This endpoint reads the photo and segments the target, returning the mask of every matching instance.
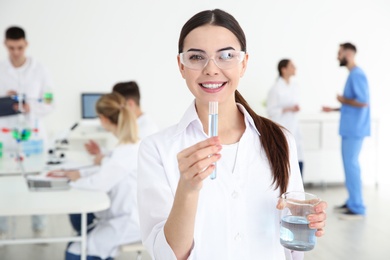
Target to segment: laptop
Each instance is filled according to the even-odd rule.
[[[64,178],[58,178],[48,177],[44,175],[40,174],[41,175],[28,175],[26,178],[27,183],[30,191],[47,191],[62,190],[66,190],[70,189],[69,180],[70,179]]]
[[[27,184],[30,191],[38,191],[61,190],[66,190],[70,188],[69,181],[69,179],[65,178],[58,178],[48,177],[46,176],[46,172],[36,172],[36,174],[31,175],[31,172],[27,172],[24,166],[23,160],[17,160],[17,163],[21,172],[21,174],[24,178],[25,179]]]
[[[42,172],[37,175],[25,175],[29,189],[29,190],[34,191],[46,191],[63,190],[67,190],[71,188],[69,184],[70,180],[66,177],[62,177],[62,173],[58,176],[52,177],[47,175],[48,172],[55,170],[63,171],[76,170],[84,169],[89,168],[95,168],[98,166],[91,164],[82,164],[78,163],[68,162],[63,164],[60,168],[56,167],[56,168],[49,167],[50,169]]]

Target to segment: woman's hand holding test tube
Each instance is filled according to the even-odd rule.
[[[178,187],[178,192],[182,192],[186,193],[201,190],[203,180],[209,176],[211,179],[215,179],[216,175],[216,163],[221,157],[220,152],[222,148],[218,135],[218,102],[210,102],[209,109],[211,113],[209,113],[209,135],[210,137],[183,150],[177,154],[178,165],[181,176]]]

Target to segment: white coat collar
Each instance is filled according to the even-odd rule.
[[[35,64],[35,60],[30,57],[26,57],[26,61],[25,62],[21,67],[15,68],[11,62],[10,58],[8,57],[5,61],[6,65],[8,69],[17,70],[23,70],[27,68],[28,67],[33,67]]]
[[[200,129],[198,130],[203,131],[203,127],[197,113],[195,106],[195,99],[188,108],[180,121],[177,126],[177,128],[173,136],[179,135],[180,134],[185,131],[188,126],[194,123],[194,127]],[[257,129],[252,118],[242,104],[238,103],[236,103],[239,109],[243,114],[245,119],[245,123],[248,128],[248,124],[259,136],[261,135]]]
[[[277,84],[284,87],[286,87],[290,84],[287,84],[286,80],[284,78],[280,77],[279,77],[277,81]]]

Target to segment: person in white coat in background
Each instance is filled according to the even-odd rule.
[[[141,97],[140,90],[138,84],[134,81],[129,81],[125,82],[118,82],[113,86],[112,91],[120,94],[126,99],[126,103],[128,106],[131,112],[135,114],[137,118],[138,131],[138,135],[141,140],[145,137],[150,135],[158,131],[158,127],[153,120],[149,115],[144,113],[141,107]],[[87,152],[94,157],[94,164],[100,165],[104,160],[108,159],[112,151],[108,150],[104,147],[101,147],[98,143],[93,140],[89,140],[85,145]],[[70,214],[69,217],[72,225],[75,230],[80,230],[81,224],[81,214]],[[88,223],[92,222],[95,216],[91,213],[88,213],[87,216]]]
[[[102,165],[94,169],[88,169],[76,171],[67,171],[63,174],[71,180],[70,185],[75,188],[83,189],[104,191],[109,195],[111,204],[109,209],[99,212],[94,212],[95,220],[95,224],[89,231],[87,241],[87,250],[88,260],[112,259],[117,255],[118,246],[139,241],[140,241],[140,231],[136,197],[137,191],[137,160],[139,145],[136,115],[132,112],[126,104],[126,100],[119,94],[114,92],[112,93],[103,95],[96,103],[96,110],[102,126],[118,138],[119,143],[113,151],[110,157],[103,161]],[[73,242],[68,247],[66,251],[66,260],[80,260],[81,247],[79,242]]]
[[[198,12],[183,25],[179,38],[177,61],[180,72],[189,90],[194,96],[194,100],[178,123],[144,139],[140,144],[138,169],[138,200],[142,241],[153,258],[157,260],[184,259],[210,260],[263,259],[271,260],[302,259],[303,253],[284,249],[280,242],[280,225],[282,205],[278,198],[283,192],[292,190],[303,191],[303,186],[296,155],[295,143],[291,135],[269,119],[257,115],[237,90],[240,78],[244,76],[248,60],[245,35],[235,18],[231,15],[219,9]],[[308,216],[309,227],[315,229],[316,236],[322,236],[324,232],[326,202],[321,202],[316,207],[316,213]],[[218,102],[218,136],[209,137],[209,102]],[[211,179],[210,175],[217,168],[216,178]],[[156,54],[156,61],[164,64],[160,56]]]
[[[297,84],[293,79],[295,75],[296,69],[294,63],[288,59],[282,59],[278,64],[278,70],[279,76],[275,83],[269,90],[266,105],[267,103],[267,112],[270,119],[284,127],[292,133],[296,142],[299,165],[301,174],[303,177],[303,168],[304,164],[303,155],[303,147],[302,135],[299,123],[298,115],[297,115],[300,110],[299,92],[299,88]]]
[[[41,140],[40,146],[35,149],[44,152],[47,144],[47,135],[41,119],[53,111],[52,88],[53,87],[50,75],[45,67],[40,63],[34,59],[26,56],[26,50],[28,46],[25,32],[22,28],[13,26],[8,28],[5,33],[5,39],[4,43],[9,55],[8,59],[0,62],[0,97],[9,96],[14,96],[23,97],[24,103],[20,112],[17,106],[13,108],[23,114],[8,115],[0,117],[0,143],[2,142],[4,151],[14,153],[17,148],[17,142],[10,133],[6,133],[1,130],[22,128],[35,129],[38,131],[32,133],[32,137]],[[46,221],[44,216],[32,216],[32,228],[34,232],[34,236],[41,236],[44,230]],[[0,237],[6,237],[8,230],[8,219],[4,217],[0,217]]]
[[[131,111],[136,114],[138,129],[139,137],[141,140],[145,137],[150,135],[158,131],[158,128],[156,124],[150,116],[142,111],[141,106],[141,97],[139,88],[138,84],[134,81],[130,81],[126,82],[122,82],[116,83],[113,87],[112,91],[116,92],[122,95],[126,100],[126,102]],[[111,152],[107,151],[104,151],[104,147],[100,147],[99,144],[92,140],[90,140],[84,145],[89,154],[93,155],[95,158],[95,162],[99,163]]]

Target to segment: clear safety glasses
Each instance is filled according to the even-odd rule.
[[[181,63],[186,67],[190,69],[197,70],[201,70],[205,68],[210,60],[213,60],[217,67],[223,70],[232,68],[242,62],[245,56],[245,51],[225,50],[216,52],[216,53],[213,57],[209,57],[205,52],[201,51],[191,51],[183,52],[179,54]]]

